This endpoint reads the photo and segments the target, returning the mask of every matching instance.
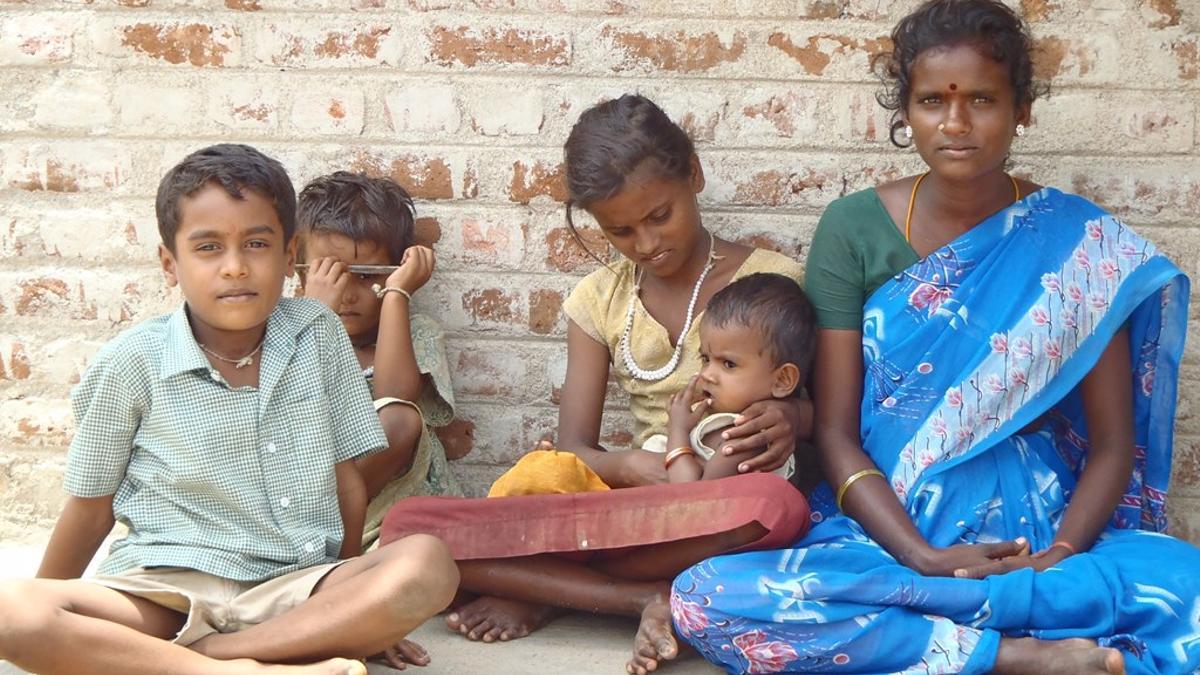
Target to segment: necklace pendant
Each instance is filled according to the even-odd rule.
[[[255,362],[252,355],[247,355],[237,360],[234,365],[236,369],[240,369],[251,365]]]

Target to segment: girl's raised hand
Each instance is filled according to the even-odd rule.
[[[738,464],[738,472],[772,471],[782,466],[795,451],[798,432],[803,426],[800,418],[806,409],[811,417],[811,402],[799,400],[776,400],[756,402],[743,411],[733,426],[721,434],[725,442],[722,447],[722,453],[727,456],[742,452],[757,451],[765,446],[767,450]]]
[[[342,262],[330,257],[324,257],[310,261],[304,279],[303,287],[305,297],[313,298],[322,302],[336,312],[342,304],[342,298],[350,279],[346,266]]]
[[[414,245],[406,249],[398,268],[390,274],[386,281],[387,286],[399,287],[410,293],[414,293],[424,285],[430,278],[433,272],[435,264],[435,256],[433,250],[424,246]]]

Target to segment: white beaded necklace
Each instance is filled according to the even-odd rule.
[[[622,359],[628,370],[636,380],[654,381],[663,379],[672,373],[680,361],[685,340],[693,321],[696,302],[705,279],[716,263],[715,248],[715,238],[709,232],[710,246],[706,263],[696,282],[692,292],[683,327],[671,358],[666,364],[657,369],[648,371],[638,366],[631,352],[629,338],[633,324],[643,270],[638,270],[627,314],[626,324],[620,341]]]

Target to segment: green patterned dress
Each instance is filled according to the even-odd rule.
[[[391,506],[401,499],[412,496],[446,495],[461,496],[462,492],[450,471],[444,448],[434,429],[449,424],[454,418],[454,399],[442,330],[435,321],[425,315],[414,313],[410,319],[415,358],[426,385],[414,405],[424,419],[424,428],[409,472],[393,480],[368,504],[363,533],[363,550],[373,547],[378,538],[381,522]],[[363,370],[368,383],[374,392],[373,371],[373,367]]]

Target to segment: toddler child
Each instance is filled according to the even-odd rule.
[[[432,428],[449,424],[454,414],[454,402],[442,331],[433,319],[410,311],[411,296],[429,280],[434,268],[434,251],[414,243],[415,229],[413,203],[406,191],[392,180],[338,171],[310,182],[299,195],[300,256],[309,262],[303,278],[305,296],[322,301],[338,314],[353,344],[363,375],[373,390],[375,406],[387,437],[387,450],[357,459],[369,500],[363,532],[363,547],[370,546],[378,537],[380,523],[388,508],[401,498],[418,495],[460,495],[460,491],[449,470],[446,451]],[[375,266],[375,270],[356,273],[353,266]]]
[[[666,453],[664,460],[670,483],[735,476],[740,458],[715,452],[724,440],[721,431],[733,425],[739,414],[756,402],[774,399],[784,399],[801,394],[815,346],[815,311],[797,282],[780,274],[758,273],[735,280],[712,296],[699,327],[701,369],[684,390],[672,396],[668,408],[668,434],[650,437],[643,449]],[[789,457],[787,463],[775,472],[789,479],[795,470],[795,457]]]
[[[77,424],[66,467],[66,502],[35,579],[0,583],[0,658],[36,673],[258,673],[264,671],[365,674],[362,658],[383,652],[393,665],[429,662],[422,648],[401,638],[449,603],[459,578],[446,546],[432,536],[416,535],[356,559],[365,500],[355,459],[387,446],[344,330],[329,309],[309,299],[280,299],[294,262],[295,193],[283,166],[248,146],[223,144],[196,151],[165,174],[156,199],[161,265],[168,285],[182,289],[182,307],[123,332],[100,351],[71,395]],[[128,528],[92,579],[78,579],[116,520]]]

